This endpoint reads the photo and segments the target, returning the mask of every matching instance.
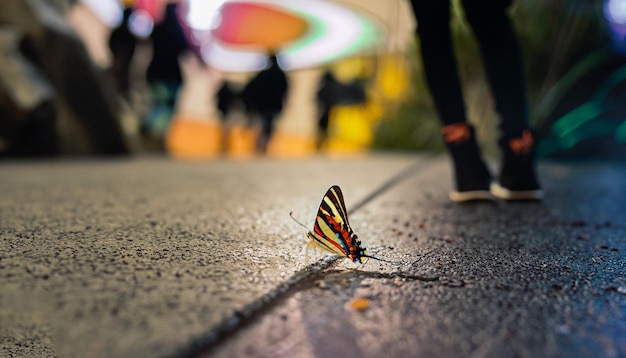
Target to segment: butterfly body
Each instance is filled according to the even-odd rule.
[[[307,232],[307,236],[313,244],[323,249],[336,254],[344,256],[350,259],[354,262],[364,264],[370,257],[362,246],[360,241],[349,225],[348,219],[342,192],[338,186],[334,185],[329,188],[323,198],[316,216],[315,222],[312,231]]]

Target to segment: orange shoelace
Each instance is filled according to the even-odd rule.
[[[469,126],[465,123],[458,123],[450,124],[445,126],[441,129],[441,133],[446,143],[453,143],[458,144],[466,141],[470,138],[471,134]]]
[[[513,152],[519,155],[525,155],[530,154],[534,143],[534,139],[532,133],[528,130],[523,130],[522,137],[518,138],[510,139],[508,144]]]

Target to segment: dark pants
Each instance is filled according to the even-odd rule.
[[[260,110],[259,113],[261,121],[261,128],[260,134],[258,140],[257,147],[263,152],[265,152],[270,139],[274,131],[274,124],[276,119],[281,113],[282,109],[267,109],[263,110]]]
[[[521,51],[514,30],[507,13],[512,0],[463,0],[462,4],[468,21],[479,44],[486,72],[496,104],[496,109],[500,116],[500,128],[505,138],[516,138],[521,136],[523,130],[528,128],[528,114],[525,82]],[[444,125],[467,121],[464,101],[453,48],[450,26],[450,2],[446,0],[410,0],[418,23],[417,32],[420,39],[422,56],[427,82],[440,118]]]

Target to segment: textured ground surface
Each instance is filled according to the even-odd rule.
[[[345,160],[313,159],[306,161],[176,162],[165,159],[0,164],[0,356],[124,357],[185,355],[282,357],[521,356],[626,356],[626,187],[626,167],[621,163],[541,163],[541,174],[548,197],[541,203],[479,203],[459,206],[448,202],[449,168],[445,157],[382,155]],[[310,225],[324,191],[333,183],[341,186],[351,213],[350,222],[371,254],[400,262],[396,265],[371,261],[361,266],[345,260],[320,260],[325,254],[304,250],[304,230],[288,217],[289,212]]]

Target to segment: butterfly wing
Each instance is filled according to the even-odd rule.
[[[357,236],[350,227],[343,197],[341,189],[335,185],[329,188],[322,200],[314,224],[313,231],[306,235],[311,239],[319,246],[331,252],[348,257],[354,262],[365,263],[367,260],[367,254]]]

